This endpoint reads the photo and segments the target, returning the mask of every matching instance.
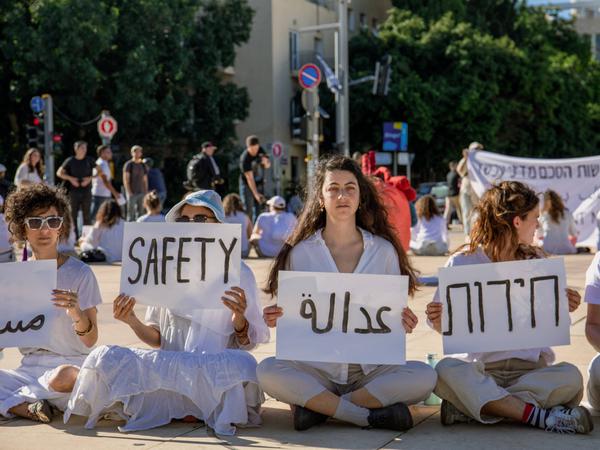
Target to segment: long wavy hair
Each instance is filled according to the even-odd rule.
[[[457,250],[470,254],[474,253],[481,247],[487,251],[490,258],[495,262],[500,261],[500,257],[507,247],[514,249],[517,260],[539,257],[541,253],[538,247],[519,243],[518,233],[513,223],[515,216],[525,220],[528,213],[538,207],[539,201],[537,194],[523,183],[515,181],[505,181],[493,186],[484,193],[473,212],[476,217],[470,236],[470,243],[463,246]]]
[[[230,193],[224,197],[223,202],[223,206],[226,216],[230,216],[235,215],[236,212],[245,212],[241,199],[239,195],[235,193]]]
[[[105,200],[101,205],[96,216],[96,220],[103,226],[108,228],[112,228],[122,217],[120,208],[118,204],[113,198],[109,200]]]
[[[365,230],[390,242],[394,247],[398,256],[401,274],[409,276],[409,295],[413,294],[417,287],[417,275],[388,220],[387,214],[375,187],[369,179],[365,177],[355,161],[347,157],[336,155],[325,159],[321,160],[317,169],[314,182],[314,188],[299,218],[298,224],[292,234],[287,240],[272,264],[265,291],[272,296],[277,295],[278,281],[278,272],[285,269],[291,251],[299,243],[305,240],[326,226],[326,212],[322,206],[322,191],[326,175],[330,171],[340,170],[352,173],[357,179],[360,195],[359,209],[356,213],[356,226]]]
[[[549,216],[553,222],[558,223],[564,218],[565,214],[565,207],[562,199],[559,194],[552,190],[547,190],[544,194],[544,212],[548,212]]]
[[[28,149],[23,158],[22,163],[28,167],[28,172],[37,172],[38,175],[42,180],[44,176],[44,167],[42,153],[36,147]],[[31,158],[32,154],[38,152],[39,158],[38,163],[34,166],[31,162]]]
[[[433,196],[429,195],[425,195],[418,200],[415,205],[417,216],[420,219],[424,219],[427,221],[429,221],[435,217],[440,215],[439,209],[438,209]]]

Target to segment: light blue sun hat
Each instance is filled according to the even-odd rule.
[[[180,215],[180,212],[184,205],[201,206],[208,208],[214,213],[216,219],[221,223],[225,223],[225,214],[222,203],[221,198],[218,193],[212,190],[201,190],[190,193],[182,200],[169,210],[165,217],[165,222],[175,222]]]

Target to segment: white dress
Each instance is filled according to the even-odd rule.
[[[417,225],[411,230],[411,234],[414,238],[410,242],[410,248],[416,255],[437,256],[444,255],[448,250],[447,225],[446,221],[441,215],[437,215],[428,220],[421,218],[419,219]]]
[[[194,322],[174,314],[169,309],[149,306],[145,322],[161,331],[161,350],[134,349],[115,346],[101,346],[89,355],[82,367],[64,417],[65,424],[72,413],[88,417],[86,428],[93,428],[98,420],[107,413],[116,413],[128,422],[118,430],[134,431],[147,429],[167,424],[173,419],[190,415],[203,420],[219,434],[232,435],[236,429],[234,425],[255,426],[261,423],[259,412],[264,398],[256,377],[256,362],[253,356],[245,351],[269,340],[269,332],[263,320],[254,276],[250,268],[242,262],[241,286],[246,292],[247,304],[246,317],[249,323],[249,345],[241,347],[237,344],[231,321],[231,311],[224,309],[194,313]]]
[[[118,221],[110,228],[97,222],[93,227],[91,232],[85,239],[81,246],[82,251],[87,251],[95,249],[101,250],[106,256],[107,262],[121,262],[125,220],[118,219]]]
[[[64,313],[57,315],[51,340],[45,348],[19,348],[20,352],[24,355],[20,366],[13,370],[0,370],[0,416],[13,417],[7,410],[24,402],[34,402],[41,399],[45,399],[61,410],[65,409],[70,395],[50,390],[48,383],[56,368],[61,365],[66,364],[80,366],[92,349],[85,346],[73,330],[71,319]],[[86,265],[77,259],[71,257],[57,270],[57,288],[66,290],[70,289],[78,293],[80,308],[84,311],[94,307],[102,302],[96,279],[90,267]],[[48,302],[52,294],[48,292]]]

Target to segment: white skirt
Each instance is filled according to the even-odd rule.
[[[177,351],[133,349],[116,346],[100,346],[88,356],[83,365],[64,416],[65,424],[72,413],[88,417],[86,428],[93,428],[99,419],[107,413],[116,413],[127,422],[119,431],[139,431],[167,424],[172,420],[190,415],[205,421],[217,434],[232,435],[236,429],[234,424],[244,426],[256,426],[261,423],[260,408],[265,399],[256,379],[256,360],[249,353],[239,350],[227,350],[214,354]]]

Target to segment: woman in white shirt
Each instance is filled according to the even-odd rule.
[[[431,195],[425,195],[416,202],[416,209],[418,220],[416,225],[411,232],[412,238],[409,246],[415,255],[434,256],[441,256],[448,252],[447,224],[444,218],[440,214],[434,199]]]
[[[36,260],[57,260],[57,289],[48,293],[49,299],[61,310],[55,320],[50,340],[41,348],[19,348],[23,356],[20,366],[13,370],[0,370],[0,415],[8,417],[18,416],[41,422],[50,422],[52,415],[51,405],[61,410],[65,408],[80,365],[97,341],[98,336],[96,316],[96,307],[101,301],[98,285],[91,269],[77,259],[57,252],[58,239],[65,236],[70,228],[70,217],[67,199],[62,192],[42,184],[38,184],[11,194],[7,200],[6,215],[12,233],[17,240],[27,240]]]
[[[409,295],[414,294],[417,277],[386,216],[375,188],[352,159],[340,156],[335,156],[320,163],[316,176],[313,194],[308,200],[295,230],[273,263],[266,291],[277,296],[278,274],[280,270],[405,275],[409,276]],[[412,418],[406,405],[416,403],[428,397],[435,385],[436,375],[432,368],[421,362],[407,361],[406,365],[368,365],[290,361],[267,358],[260,363],[257,373],[262,388],[270,395],[293,406],[294,429],[301,431],[325,421],[330,417],[360,426],[404,430],[413,426]],[[272,327],[285,311],[275,305],[264,309],[265,322]],[[417,317],[407,307],[402,313],[404,329],[410,334],[417,323]]]
[[[65,415],[66,422],[71,413],[89,417],[86,427],[93,427],[99,418],[108,413],[117,414],[128,422],[118,429],[122,431],[141,430],[168,424],[171,420],[191,416],[204,421],[219,434],[232,435],[235,431],[235,425],[257,425],[261,422],[259,411],[264,398],[256,380],[256,359],[246,351],[269,340],[269,332],[261,316],[256,283],[251,269],[242,261],[240,287],[232,287],[221,296],[224,308],[216,310],[195,310],[193,321],[163,307],[149,307],[143,323],[132,310],[136,302],[134,298],[122,295],[115,299],[113,309],[115,318],[129,325],[141,341],[156,350],[133,349],[114,346],[101,346],[90,355],[83,365]],[[166,214],[166,222],[186,222],[191,229],[199,223],[224,223],[224,213],[219,195],[213,191],[205,190],[189,194]]]
[[[143,202],[144,207],[147,213],[141,216],[137,220],[138,223],[151,222],[156,222],[160,223],[165,222],[165,215],[161,213],[162,207],[162,203],[160,198],[156,190],[152,190],[145,195]]]
[[[586,273],[586,283],[584,296],[584,300],[588,303],[587,308],[586,326],[585,327],[587,340],[598,353],[589,366],[589,380],[587,386],[587,395],[589,403],[596,412],[600,412],[600,250],[596,254]]]
[[[15,176],[14,183],[18,188],[22,188],[28,185],[37,184],[43,182],[44,172],[44,168],[41,154],[39,150],[35,148],[30,148],[25,154],[21,163],[17,169]]]
[[[257,217],[253,232],[253,234],[250,239],[250,244],[255,250],[259,257],[274,257],[278,254],[287,238],[292,234],[297,222],[296,216],[292,213],[286,211],[286,203],[284,198],[280,196],[274,196],[266,202],[269,207],[269,211],[262,213]]]
[[[543,250],[551,254],[573,254],[578,252],[571,239],[576,240],[577,232],[573,218],[569,210],[565,206],[560,196],[555,191],[549,190],[544,193],[544,201],[542,213],[540,220],[540,236],[543,240]]]
[[[124,222],[121,216],[121,209],[115,200],[111,199],[106,201],[101,205],[96,217],[96,221],[90,233],[83,240],[81,247],[82,251],[100,250],[105,255],[108,262],[121,262],[124,230]]]
[[[223,205],[225,213],[225,222],[232,224],[240,224],[242,228],[241,236],[242,234],[242,257],[247,259],[249,252],[249,239],[252,233],[252,222],[246,213],[239,195],[234,193],[232,193],[225,196],[223,200]]]
[[[575,366],[565,362],[554,364],[555,356],[552,350],[547,347],[499,352],[475,353],[445,358],[437,364],[438,380],[435,393],[442,398],[441,417],[442,424],[447,425],[474,420],[488,424],[510,419],[550,431],[565,433],[589,433],[594,427],[589,413],[585,408],[578,406],[583,394],[583,382],[581,374]],[[543,257],[540,251],[532,245],[538,223],[539,209],[539,199],[533,191],[520,182],[506,181],[490,188],[484,194],[475,210],[477,218],[471,230],[470,242],[448,260],[446,267],[464,265],[530,259]],[[432,303],[427,305],[427,316],[434,329],[441,333],[442,306],[438,290]],[[575,290],[566,289],[571,313],[580,305],[581,297]]]

